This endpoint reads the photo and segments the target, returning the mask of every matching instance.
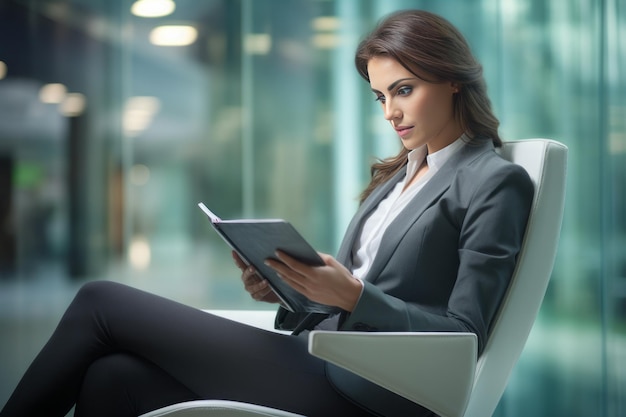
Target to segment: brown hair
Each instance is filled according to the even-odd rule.
[[[458,85],[460,91],[454,95],[454,114],[457,120],[470,139],[470,143],[480,140],[491,139],[498,148],[502,143],[498,133],[499,122],[492,112],[491,106],[482,72],[482,66],[474,57],[467,42],[463,36],[451,23],[439,16],[429,12],[418,10],[407,10],[394,13],[385,18],[358,46],[355,57],[356,68],[361,76],[369,82],[367,66],[370,59],[380,56],[391,57],[413,74],[423,79],[418,73],[427,74],[430,82],[452,82]],[[378,161],[371,166],[372,180],[361,196],[361,203],[379,185],[386,181],[407,163],[408,150],[403,148],[397,156]]]

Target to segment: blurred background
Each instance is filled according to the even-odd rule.
[[[357,41],[386,13],[403,8],[422,8],[444,15],[464,33],[482,64],[504,139],[546,137],[564,142],[570,149],[566,208],[557,264],[538,320],[495,416],[617,417],[626,415],[626,4],[620,0],[439,0],[0,0],[0,405],[4,403],[31,360],[49,336],[80,284],[100,278],[127,283],[198,307],[237,309],[270,308],[253,303],[242,289],[228,249],[214,233],[196,203],[202,200],[221,217],[279,217],[287,219],[320,251],[334,253],[366,183],[372,158],[396,154],[399,143],[352,64]]]

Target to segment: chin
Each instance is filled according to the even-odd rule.
[[[412,140],[403,140],[402,143],[403,147],[408,150],[411,151],[420,147],[424,145],[425,143]]]

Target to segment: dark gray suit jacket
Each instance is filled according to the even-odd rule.
[[[488,140],[464,146],[449,159],[390,225],[384,233],[379,250],[364,280],[364,289],[354,311],[342,314],[335,328],[340,330],[377,331],[448,331],[471,332],[477,334],[480,353],[488,335],[490,325],[509,283],[521,245],[533,196],[533,185],[524,169],[501,158],[495,151],[492,142]],[[339,391],[370,409],[385,415],[424,415],[423,409],[340,368],[328,364],[328,376]],[[377,188],[359,208],[348,228],[336,258],[350,269],[352,247],[361,229],[363,222],[405,174],[404,169],[389,181]],[[278,314],[277,325],[284,328],[285,324],[301,317],[282,311]]]

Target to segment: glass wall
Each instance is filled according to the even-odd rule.
[[[626,414],[626,28],[626,9],[620,0],[549,2],[541,0],[174,0],[4,0],[0,2],[0,405],[6,400],[19,377],[48,336],[79,285],[92,279],[116,280],[203,308],[272,308],[252,302],[241,287],[227,247],[216,236],[195,204],[202,200],[221,217],[279,217],[288,219],[318,250],[333,253],[354,210],[373,159],[397,153],[399,143],[382,118],[368,88],[353,69],[353,52],[360,38],[384,14],[402,8],[422,8],[441,14],[459,27],[484,65],[488,87],[505,139],[545,137],[563,141],[570,149],[566,210],[556,266],[540,315],[495,415],[500,416],[618,417]],[[162,16],[147,17],[146,5],[163,5]]]

